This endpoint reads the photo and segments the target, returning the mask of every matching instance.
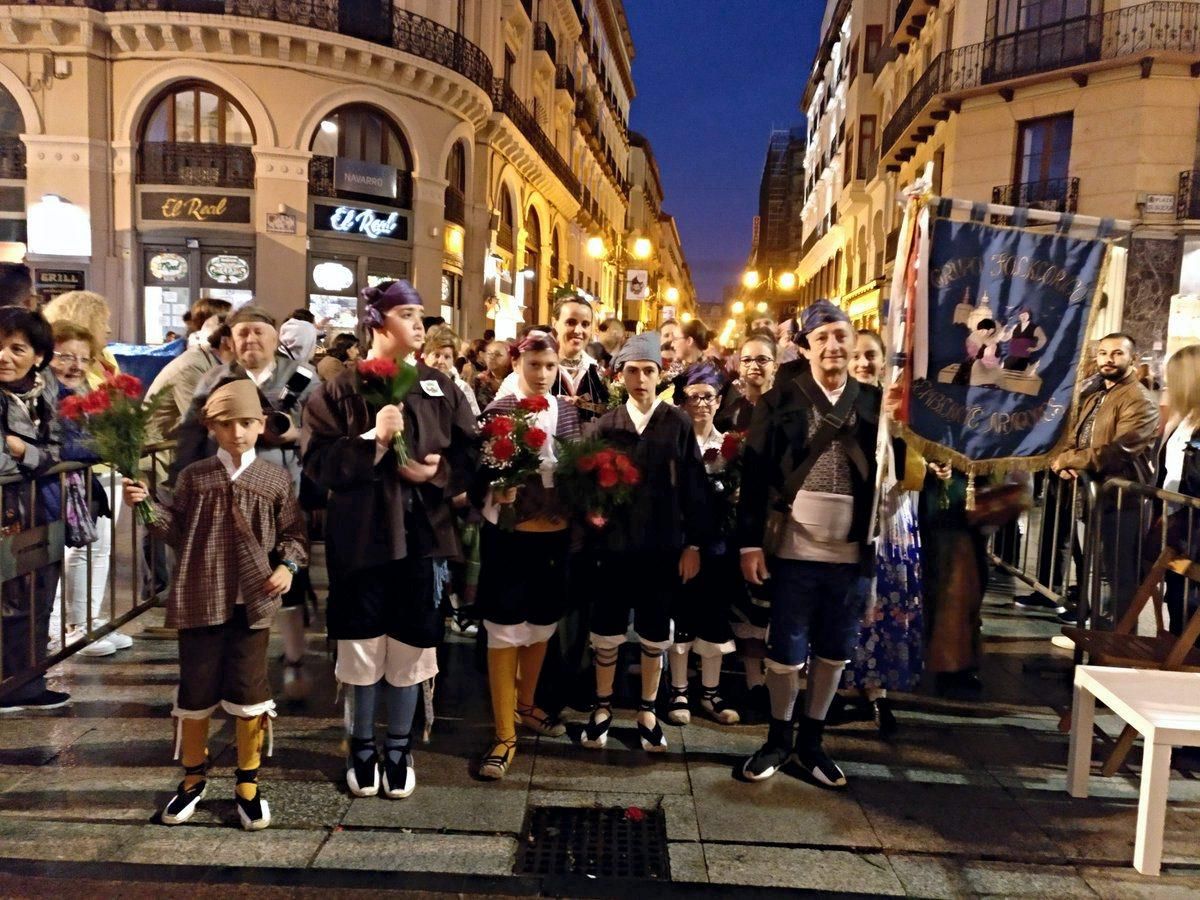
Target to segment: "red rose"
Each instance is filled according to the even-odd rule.
[[[712,464],[722,455],[723,447],[721,452],[715,448],[709,448],[703,452],[703,460],[705,464]]]
[[[505,416],[494,416],[487,421],[482,428],[482,432],[485,437],[504,437],[509,435],[513,432],[514,426],[513,420],[509,417]]]
[[[604,449],[596,452],[595,457],[598,466],[612,465],[618,454],[611,450],[608,449]]]
[[[542,429],[534,427],[527,430],[524,439],[527,446],[534,450],[540,450],[547,440],[547,433]]]
[[[524,398],[518,402],[518,408],[528,412],[537,413],[549,409],[549,401],[545,396],[539,395],[530,397]]]
[[[372,380],[390,380],[398,375],[399,369],[395,361],[387,358],[379,358],[361,361],[357,363],[357,370],[361,378]]]
[[[579,458],[577,464],[579,471],[584,472],[591,472],[597,467],[598,463],[595,455],[588,454]]]
[[[82,397],[76,394],[72,394],[63,399],[59,408],[60,417],[70,420],[77,420],[83,417],[85,413]]]
[[[624,818],[628,821],[636,823],[641,822],[645,819],[645,811],[638,807],[632,806],[625,809]]]
[[[597,480],[598,484],[604,488],[610,488],[615,487],[618,483],[619,477],[616,469],[610,465],[603,465],[598,469]]]
[[[498,462],[506,462],[512,458],[516,451],[516,447],[511,438],[502,436],[494,439],[491,444],[491,453]]]
[[[82,408],[87,414],[91,415],[105,412],[111,408],[112,402],[108,392],[101,390],[96,390],[87,394],[82,401]]]
[[[734,432],[725,434],[720,451],[721,456],[727,461],[733,462],[739,456],[743,439],[741,434]]]
[[[141,397],[143,388],[140,379],[130,374],[117,374],[108,380],[108,386],[117,391],[132,399],[137,399]]]
[[[625,485],[632,486],[637,485],[640,481],[640,473],[634,466],[620,471],[621,480]]]

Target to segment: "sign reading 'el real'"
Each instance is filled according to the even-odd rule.
[[[408,241],[408,218],[406,214],[393,210],[378,210],[359,206],[314,204],[312,230],[340,233],[348,236],[363,237],[375,240],[386,239],[401,241]]]
[[[141,218],[146,221],[160,221],[186,223],[247,223],[251,221],[250,196],[232,195],[154,192],[142,192],[141,197]]]

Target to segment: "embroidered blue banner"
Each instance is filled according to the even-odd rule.
[[[1099,294],[1108,242],[933,217],[927,265],[928,307],[914,340],[927,345],[918,357],[928,359],[924,372],[914,372],[908,429],[919,438],[945,449],[963,469],[980,470],[1018,463],[1029,466],[1056,448],[1070,414],[1093,307]]]

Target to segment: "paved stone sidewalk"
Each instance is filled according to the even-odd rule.
[[[630,890],[630,882],[544,879],[512,874],[528,808],[538,805],[662,808],[666,818],[672,881],[653,890],[685,896],[733,896],[737,887],[926,897],[1009,896],[1195,897],[1200,890],[1200,777],[1187,769],[1173,773],[1163,877],[1143,878],[1130,868],[1138,787],[1134,773],[1093,779],[1093,798],[1075,801],[1064,793],[1067,740],[1057,727],[1067,703],[1066,656],[1048,646],[1055,624],[1014,609],[1002,591],[989,596],[984,697],[968,705],[921,695],[897,699],[902,731],[892,743],[882,743],[866,723],[833,729],[828,745],[851,779],[849,792],[827,793],[786,772],[761,785],[735,781],[734,768],[765,736],[762,724],[723,728],[699,719],[686,728],[667,728],[671,751],[654,759],[638,750],[631,711],[620,711],[607,752],[583,751],[564,739],[523,738],[514,766],[502,784],[481,784],[470,774],[490,732],[485,680],[475,668],[471,644],[455,637],[445,647],[433,741],[417,751],[418,790],[406,801],[352,798],[342,782],[342,725],[321,640],[312,634],[312,667],[322,684],[305,707],[283,708],[275,726],[275,752],[261,778],[275,814],[271,829],[251,835],[240,832],[232,799],[233,727],[220,719],[210,747],[217,766],[207,799],[191,825],[170,829],[151,821],[180,776],[171,759],[170,705],[176,674],[175,646],[170,641],[144,640],[115,657],[69,661],[54,674],[75,701],[64,711],[0,717],[0,894],[48,895],[89,884],[88,896],[203,896],[220,884],[267,885],[268,896],[366,890],[610,896]],[[159,619],[151,612],[132,624],[131,634]]]

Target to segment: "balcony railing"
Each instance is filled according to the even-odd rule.
[[[939,96],[1100,61],[1140,55],[1150,52],[1176,52],[1194,54],[1200,51],[1200,4],[1184,0],[1158,0],[1097,15],[1073,18],[940,53],[897,108],[883,132],[883,148],[888,154],[904,136],[916,118]]]
[[[869,181],[874,179],[877,173],[878,163],[878,158],[873,151],[863,157],[860,156],[856,164],[856,180]]]
[[[163,184],[203,187],[254,188],[255,162],[251,148],[247,146],[184,142],[151,142],[141,144],[138,153],[137,182],[143,184]]]
[[[11,179],[22,180],[26,178],[26,152],[24,143],[19,137],[13,136],[0,137],[0,179]]]
[[[465,226],[466,222],[465,207],[465,197],[463,192],[454,186],[449,186],[445,189],[444,210],[444,220],[456,224]]]
[[[555,81],[555,88],[566,91],[573,99],[575,96],[575,83],[574,76],[569,66],[565,64],[558,64],[556,68]]]
[[[1078,178],[1073,177],[995,186],[992,191],[992,202],[1001,205],[1031,208],[1056,212],[1073,213],[1077,210],[1079,182]]]
[[[534,33],[534,50],[544,52],[548,55],[553,62],[557,63],[556,40],[548,24],[544,22],[539,22],[535,24]]]
[[[1177,203],[1176,215],[1178,219],[1200,219],[1200,170],[1185,170],[1180,173],[1176,203]]]
[[[411,173],[397,168],[396,198],[379,198],[374,195],[337,189],[335,179],[335,160],[331,157],[314,155],[310,163],[309,190],[310,195],[334,198],[360,198],[377,202],[385,202],[403,209],[412,209],[412,180]]]
[[[912,0],[900,0],[897,6],[893,28],[893,32],[898,29],[904,21],[908,11],[912,4]]]
[[[538,153],[546,164],[574,197],[579,198],[581,188],[578,179],[541,128],[532,114],[504,79],[494,79],[492,91],[492,101],[495,110],[507,116]]]
[[[594,103],[583,97],[578,97],[576,103],[576,117],[579,125],[585,133],[585,137],[595,137],[599,132],[598,113]]]

